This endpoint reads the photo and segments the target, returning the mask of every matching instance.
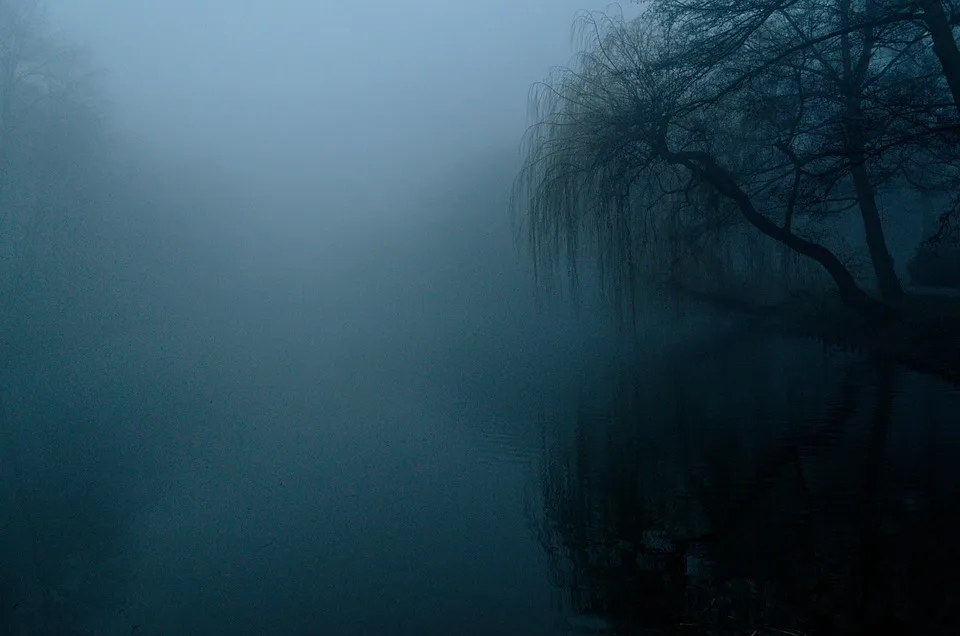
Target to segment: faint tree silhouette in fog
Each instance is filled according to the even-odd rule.
[[[80,417],[75,408],[33,403],[34,411],[22,410],[31,400],[11,378],[25,374],[11,372],[22,365],[28,368],[63,340],[68,340],[78,320],[89,319],[81,298],[94,277],[89,275],[98,246],[96,225],[108,196],[110,146],[107,142],[103,105],[92,67],[79,49],[60,41],[46,22],[42,3],[36,0],[0,0],[0,446],[0,469],[6,505],[0,518],[0,559],[0,632],[60,635],[80,633],[93,617],[117,612],[115,547],[122,525],[117,513],[121,499],[106,457],[81,457],[78,452],[52,452],[69,436]],[[86,421],[91,430],[101,423]]]
[[[70,232],[76,216],[87,210],[93,196],[90,190],[99,181],[93,178],[102,162],[103,144],[102,99],[97,89],[94,71],[78,48],[60,42],[51,32],[44,18],[43,6],[36,0],[3,0],[0,4],[0,265],[0,288],[3,294],[3,305],[10,305],[33,262],[39,258],[36,247],[54,231]]]

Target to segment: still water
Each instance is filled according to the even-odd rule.
[[[300,357],[278,338],[270,349],[285,351],[272,369],[263,349],[256,374],[238,364],[197,391],[157,376],[167,393],[146,391],[138,414],[159,413],[182,434],[172,439],[110,410],[132,408],[124,398],[86,412],[87,422],[129,422],[101,432],[101,448],[85,439],[86,454],[45,446],[58,407],[48,404],[31,443],[21,445],[36,476],[70,475],[54,491],[26,475],[27,492],[39,493],[20,520],[47,529],[48,535],[21,538],[19,585],[47,585],[46,593],[5,608],[10,633],[17,633],[17,616],[35,603],[50,615],[50,633],[219,634],[443,634],[713,633],[861,633],[880,625],[909,634],[956,633],[954,572],[960,561],[955,539],[960,528],[959,390],[911,372],[806,342],[730,327],[696,325],[653,333],[634,362],[610,354],[613,364],[571,349],[533,379],[503,383],[494,372],[475,377],[451,369],[449,377],[398,375],[385,357],[379,373],[354,356],[317,366]],[[138,359],[87,361],[84,378],[109,368],[111,377],[137,378]],[[137,502],[137,514],[122,519],[123,502]],[[202,366],[213,351],[199,351],[190,363]],[[532,374],[505,363],[501,374]],[[170,374],[184,375],[183,360],[171,363]],[[140,479],[142,492],[120,488]]]
[[[444,226],[396,240],[358,231],[351,248],[341,231],[319,249],[315,233],[195,228],[192,240],[162,237],[170,222],[149,230],[122,272],[109,270],[84,297],[68,270],[47,279],[67,281],[59,297],[47,287],[32,319],[6,328],[0,379],[0,635],[196,636],[401,634],[519,635],[672,633],[860,634],[879,626],[907,634],[959,633],[956,577],[960,523],[960,391],[931,378],[808,342],[778,337],[720,317],[650,308],[629,339],[605,319],[606,305],[583,299],[580,314],[534,303],[530,278],[506,231],[488,232],[488,212],[500,204],[475,193],[477,213]]]
[[[558,423],[545,434],[533,523],[549,563],[548,569],[569,613],[593,618],[612,633],[633,633],[642,627],[686,633],[863,633],[956,634],[960,625],[955,613],[958,589],[952,573],[960,563],[956,539],[960,524],[960,392],[956,387],[880,362],[822,349],[814,343],[757,334],[711,341],[693,356],[651,366],[642,364],[621,382],[611,399],[584,403],[566,425]]]

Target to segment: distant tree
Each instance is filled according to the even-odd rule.
[[[66,434],[56,426],[76,430],[78,412],[50,404],[34,404],[34,412],[17,412],[9,378],[17,364],[41,353],[52,340],[70,338],[76,322],[84,319],[92,258],[97,249],[91,222],[106,202],[108,153],[101,102],[92,67],[78,48],[59,42],[45,22],[42,4],[36,0],[0,0],[0,475],[14,493],[13,502],[0,516],[0,598],[0,633],[78,634],[117,609],[117,584],[106,573],[115,548],[117,525],[116,510],[103,502],[117,502],[116,484],[101,483],[102,466],[92,467],[76,457],[43,452]]]
[[[21,118],[27,116],[45,100],[61,98],[77,87],[77,50],[57,43],[50,35],[44,19],[43,9],[37,0],[0,0],[0,139],[3,143],[1,147],[8,150],[11,142],[10,136]]]
[[[35,0],[0,0],[0,264],[0,287],[5,305],[15,296],[32,266],[40,235],[67,229],[72,217],[88,206],[102,148],[101,98],[96,86],[94,70],[77,47],[60,43],[51,33],[44,19],[43,6]]]

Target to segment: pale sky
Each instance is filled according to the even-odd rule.
[[[71,38],[90,47],[96,60],[108,71],[109,96],[117,105],[116,121],[160,144],[193,149],[197,156],[247,165],[283,167],[287,179],[315,179],[318,170],[352,184],[360,170],[364,181],[425,178],[479,152],[515,147],[525,126],[527,89],[554,65],[566,63],[571,55],[570,26],[578,10],[602,8],[606,3],[590,4],[589,0],[485,0],[479,3],[426,0],[339,3],[303,0],[50,0],[51,17]]]

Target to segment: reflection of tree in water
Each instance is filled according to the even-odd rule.
[[[863,633],[874,629],[903,634],[959,633],[960,619],[952,615],[958,587],[947,575],[960,561],[960,553],[949,539],[960,529],[955,481],[936,474],[945,453],[933,413],[904,387],[916,381],[886,364],[855,360],[845,367],[826,400],[801,392],[791,399],[784,391],[753,400],[742,399],[763,375],[769,376],[779,362],[773,359],[731,372],[727,362],[682,369],[624,393],[614,409],[599,415],[581,411],[569,444],[554,443],[546,447],[539,492],[541,509],[535,524],[555,581],[576,614],[605,619],[616,633],[633,633],[641,628],[688,633]],[[828,404],[818,413],[803,413],[806,404]],[[893,428],[912,443],[890,443]],[[751,445],[751,433],[762,439],[769,428],[778,433]],[[721,409],[738,403],[736,415]]]

